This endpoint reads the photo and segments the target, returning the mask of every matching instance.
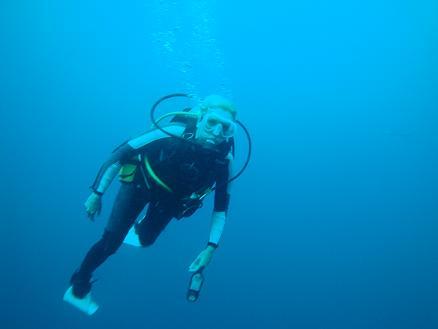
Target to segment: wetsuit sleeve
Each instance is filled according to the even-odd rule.
[[[210,232],[209,239],[209,245],[217,247],[217,246],[222,235],[226,220],[230,196],[229,192],[230,184],[227,182],[230,176],[231,170],[231,160],[229,160],[226,165],[220,167],[218,171],[217,181],[216,179],[217,188],[215,191],[214,210],[212,215]]]
[[[144,151],[152,142],[165,138],[172,138],[159,130],[152,130],[140,136],[125,142],[113,151],[110,157],[101,167],[91,187],[93,191],[99,194],[103,194],[107,189],[119,171],[122,165],[130,161],[134,157]],[[184,130],[183,126],[177,125],[166,127],[166,130],[175,135],[182,136]]]
[[[214,211],[212,217],[211,221],[211,225],[209,237],[209,243],[207,244],[217,247],[219,243],[220,239],[222,235],[226,220],[226,213],[224,212],[218,212]]]
[[[221,212],[226,212],[228,209],[230,197],[229,188],[230,190],[230,184],[227,182],[230,176],[231,170],[231,160],[227,160],[226,164],[222,165],[218,168],[216,182],[217,187],[215,191],[214,202],[214,211]]]
[[[136,150],[129,145],[127,141],[114,150],[111,155],[109,159],[102,165],[91,187],[91,188],[95,193],[102,194],[106,191],[115,177],[118,173],[122,165],[130,159],[135,156]]]

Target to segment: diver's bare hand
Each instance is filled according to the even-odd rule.
[[[87,215],[90,220],[94,221],[94,216],[99,215],[101,211],[102,205],[102,196],[94,192],[92,192],[85,202],[84,204],[85,210]]]
[[[202,251],[192,263],[189,267],[189,272],[195,272],[201,269],[206,267],[210,262],[212,258],[215,249],[213,247],[209,246],[207,248]]]

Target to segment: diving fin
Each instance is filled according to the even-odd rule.
[[[140,247],[143,245],[141,245],[139,237],[135,229],[135,224],[129,231],[124,240],[123,243],[136,247]]]
[[[199,297],[200,291],[202,287],[204,281],[204,277],[202,273],[203,269],[203,268],[193,273],[191,277],[189,282],[189,286],[186,297],[189,302],[196,302]]]
[[[67,289],[67,290],[64,295],[63,300],[68,303],[69,303],[80,310],[88,315],[92,315],[96,312],[99,307],[96,303],[92,300],[91,293],[88,293],[85,297],[81,298],[76,297],[73,293],[72,288],[72,286]]]

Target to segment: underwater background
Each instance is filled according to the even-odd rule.
[[[210,329],[259,328],[347,329],[438,328],[438,2],[433,0],[403,1],[388,0],[352,1],[285,1],[251,2],[201,0],[181,1],[18,1],[4,0],[0,2],[1,215],[1,328],[194,328]],[[72,272],[77,267],[88,249],[101,236],[119,183],[115,181],[104,198],[103,212],[93,224],[84,215],[83,204],[99,167],[118,144],[150,128],[149,107],[161,96],[175,92],[189,92],[199,98],[215,92],[231,98],[239,109],[239,118],[251,131],[254,150],[249,168],[233,185],[229,218],[220,246],[205,274],[206,278],[198,303],[190,304],[185,299],[189,265],[207,243],[212,197],[194,217],[172,222],[154,246],[145,250],[124,246],[97,271],[93,294],[101,308],[90,318],[61,300]],[[247,143],[242,135],[238,136],[236,168],[246,159]],[[160,110],[181,109],[182,103],[171,100]]]

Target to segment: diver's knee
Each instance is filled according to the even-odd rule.
[[[153,239],[149,239],[145,240],[141,239],[140,240],[141,247],[145,247],[143,248],[149,247],[153,245],[155,241],[155,239],[151,240]]]
[[[142,247],[148,247],[153,245],[157,238],[157,236],[148,234],[150,235],[140,235],[139,237],[140,243]]]

